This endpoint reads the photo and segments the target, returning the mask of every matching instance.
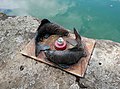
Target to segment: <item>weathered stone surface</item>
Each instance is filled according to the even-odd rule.
[[[90,89],[120,89],[120,44],[110,41],[98,40],[92,55],[91,60],[88,67],[86,74],[85,79],[82,79],[80,80],[86,84],[86,86],[91,87]]]
[[[20,54],[20,52],[29,41],[33,38],[34,34],[33,34],[39,25],[39,21],[36,19],[32,17],[28,16],[20,17],[18,16],[13,18],[9,17],[3,20],[0,20],[0,89],[81,89],[85,87],[87,87],[87,89],[120,89],[120,44],[115,42],[102,40],[97,40],[97,42],[94,51],[87,69],[85,77],[80,79],[79,83],[77,82],[76,81],[76,77],[58,69],[49,66],[29,58],[25,57]]]

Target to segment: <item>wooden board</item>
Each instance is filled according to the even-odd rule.
[[[35,57],[35,48],[34,39],[31,40],[27,45],[21,52],[23,55],[30,57],[36,60],[41,62],[52,66],[63,70],[74,75],[81,77],[83,77],[87,68],[88,63],[90,59],[92,52],[94,48],[95,42],[95,40],[82,37],[82,41],[85,45],[85,49],[87,53],[87,57],[85,57],[81,58],[79,62],[73,65],[66,69],[63,69],[54,64],[46,59],[44,52],[41,52],[38,57]],[[53,48],[54,50],[54,47],[53,43],[54,43],[57,38],[58,40],[58,36],[52,35],[54,36],[50,36],[47,40],[46,38],[42,43],[42,44],[46,44],[50,46],[52,50]],[[64,37],[65,40],[72,39],[76,38],[75,37],[74,34],[70,34],[69,37]],[[67,48],[71,48],[73,46],[69,43],[67,43]]]

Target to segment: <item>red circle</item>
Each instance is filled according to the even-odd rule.
[[[56,50],[65,50],[67,46],[67,45],[66,41],[63,41],[63,44],[59,44],[58,41],[57,42],[56,40],[54,45]]]

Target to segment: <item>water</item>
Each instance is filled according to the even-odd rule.
[[[82,36],[84,36],[97,39],[105,39],[112,40],[118,42],[120,42],[120,0],[10,0],[8,3],[8,0],[0,0],[0,11],[4,12],[10,15],[30,15],[41,19],[46,18],[50,19],[50,20],[59,24],[71,30],[73,29],[73,27],[77,28]]]

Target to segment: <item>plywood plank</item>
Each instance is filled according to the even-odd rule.
[[[21,52],[23,55],[30,57],[36,60],[49,65],[53,66],[53,67],[61,69],[67,72],[80,77],[83,77],[87,68],[88,63],[90,59],[92,52],[94,48],[95,42],[95,40],[87,38],[82,37],[82,42],[84,43],[86,52],[87,52],[87,57],[85,57],[81,58],[79,62],[73,65],[66,69],[63,69],[54,64],[46,59],[44,52],[41,52],[38,57],[35,57],[35,49],[34,38],[31,40]],[[53,44],[56,39],[58,39],[58,36],[54,35],[50,36],[48,39],[44,39],[44,41],[40,43],[42,44],[46,44],[50,46],[52,50],[53,48],[54,50],[54,46]],[[74,34],[70,34],[69,37],[64,37],[65,40],[72,39],[76,38],[75,37]],[[67,43],[67,49],[72,47],[73,46],[69,43]]]

